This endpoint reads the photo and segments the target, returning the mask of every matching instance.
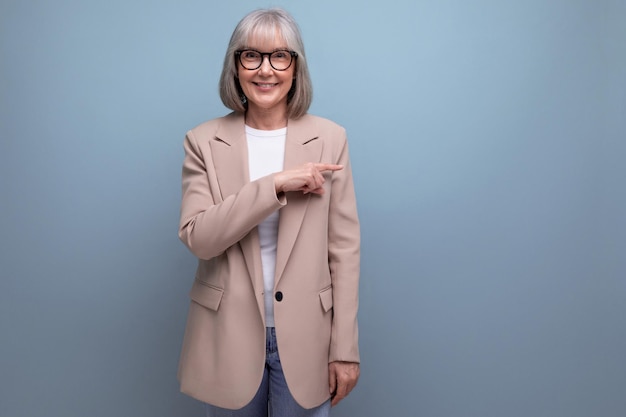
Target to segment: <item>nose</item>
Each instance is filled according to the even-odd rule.
[[[268,74],[269,72],[270,74],[273,69],[271,66],[268,55],[266,55],[262,57],[261,67],[260,65],[259,70],[262,74]]]

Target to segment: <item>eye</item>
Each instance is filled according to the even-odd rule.
[[[258,59],[260,55],[259,53],[255,51],[248,50],[242,52],[242,57],[245,59],[251,60]]]
[[[289,53],[286,51],[277,51],[272,54],[273,59],[274,58],[279,59],[285,59],[289,57]]]

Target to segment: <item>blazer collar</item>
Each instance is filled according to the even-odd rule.
[[[243,113],[237,113],[233,112],[223,117],[221,122],[215,134],[216,139],[220,140],[228,145],[234,145],[245,139],[246,135],[245,126],[245,118]],[[289,119],[287,122],[287,140],[298,144],[303,145],[312,140],[318,138],[317,125],[312,116],[306,115],[298,119]]]
[[[234,145],[245,139],[245,117],[243,113],[233,112],[222,118],[222,122],[218,127],[215,134],[216,138],[228,145]],[[298,144],[303,145],[312,140],[318,138],[317,125],[311,116],[306,115],[298,119],[289,119],[287,126],[287,140]]]
[[[245,139],[245,118],[243,113],[233,112],[222,118],[221,122],[218,127],[215,135],[217,139],[228,145],[233,145]]]

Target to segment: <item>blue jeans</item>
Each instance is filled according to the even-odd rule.
[[[264,375],[260,386],[255,396],[249,404],[238,410],[225,409],[205,403],[206,417],[269,417],[314,417],[328,417],[330,412],[330,400],[313,409],[306,409],[301,407],[290,394],[281,366],[276,339],[275,328],[266,328],[266,361]]]

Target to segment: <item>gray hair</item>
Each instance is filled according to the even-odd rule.
[[[248,47],[248,42],[255,36],[267,39],[273,39],[278,31],[286,43],[287,48],[296,52],[299,56],[293,61],[296,66],[294,74],[295,78],[291,89],[288,94],[287,114],[288,118],[298,118],[307,113],[312,100],[312,86],[304,51],[304,47],[299,28],[292,16],[283,9],[273,8],[255,10],[244,17],[237,25],[231,37],[226,53],[219,83],[220,97],[225,106],[237,112],[246,112],[247,104],[242,100],[243,94],[237,75],[237,65],[235,57],[235,51]]]

